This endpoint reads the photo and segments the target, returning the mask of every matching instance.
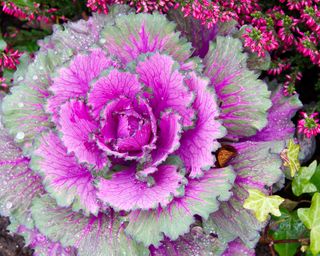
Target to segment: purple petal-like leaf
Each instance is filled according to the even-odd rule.
[[[92,108],[92,113],[94,117],[98,117],[100,112],[108,101],[116,99],[121,96],[122,97],[126,97],[130,99],[135,99],[136,95],[142,92],[142,85],[138,81],[137,76],[128,72],[121,72],[117,70],[112,70],[106,75],[101,77],[91,85],[92,88],[88,96],[88,103]]]
[[[211,152],[216,150],[220,145],[217,140],[225,135],[225,129],[217,119],[219,115],[219,110],[216,101],[216,96],[212,90],[213,89],[208,88],[208,82],[206,79],[198,77],[195,73],[191,73],[190,78],[185,81],[192,91],[196,92],[196,98],[193,107],[197,112],[197,118],[194,128],[184,132],[180,141],[181,145],[176,153],[180,156],[184,163],[186,168],[190,172],[189,176],[193,178],[202,176],[204,170],[207,170],[214,165],[215,157]]]
[[[157,165],[162,162],[167,158],[169,154],[173,153],[179,146],[179,142],[181,135],[182,127],[180,123],[181,118],[179,114],[170,112],[164,112],[161,117],[159,121],[158,130],[158,137],[156,145],[156,149],[152,152],[151,157],[152,155],[152,160],[151,165]]]
[[[177,171],[177,166],[173,165],[162,165],[157,167],[159,168],[152,176],[154,184],[149,184],[143,181],[139,181],[136,177],[136,172],[135,168],[130,168],[127,170],[123,170],[114,174],[110,180],[105,179],[101,179],[97,186],[99,190],[97,194],[99,199],[113,207],[114,209],[127,211],[131,210],[140,209],[146,210],[155,208],[159,205],[165,207],[172,200],[174,196],[181,196],[181,192],[183,192],[184,182],[184,176]]]
[[[70,63],[68,67],[61,68],[58,73],[58,77],[54,78],[52,86],[50,88],[54,95],[48,99],[47,112],[53,115],[53,120],[57,121],[59,114],[59,107],[66,101],[71,98],[81,97],[85,96],[89,89],[89,84],[94,78],[98,77],[101,72],[112,65],[112,61],[111,60],[103,51],[99,49],[96,49],[91,51],[88,55],[84,55],[78,54]]]
[[[87,213],[98,214],[99,207],[96,198],[96,190],[92,183],[93,181],[93,176],[87,168],[78,164],[74,155],[68,155],[66,147],[62,143],[59,137],[54,132],[50,131],[41,135],[36,142],[37,146],[32,155],[31,166],[32,169],[40,173],[43,177],[43,181],[46,189],[50,194],[53,197],[57,200],[58,205],[63,206],[68,206],[72,205],[74,210],[77,211],[81,209]]]
[[[149,99],[156,118],[160,118],[160,114],[167,109],[172,109],[180,114],[182,118],[182,124],[185,126],[193,126],[193,118],[195,114],[194,110],[190,107],[194,99],[194,95],[193,94],[184,83],[184,76],[178,71],[179,65],[174,60],[173,58],[167,55],[162,55],[157,53],[137,63],[136,71],[139,75],[139,81],[146,85],[152,92],[149,94],[145,94]]]
[[[81,162],[85,162],[93,165],[99,168],[103,168],[107,161],[106,155],[98,148],[95,141],[91,138],[95,131],[98,127],[98,123],[90,116],[89,108],[81,101],[77,100],[71,100],[62,105],[60,109],[59,123],[61,128],[60,130],[63,134],[61,139],[69,152],[67,153],[74,152],[77,159]]]

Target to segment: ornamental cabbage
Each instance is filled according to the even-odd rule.
[[[54,29],[53,35],[40,42],[41,47],[34,59],[21,64],[15,75],[15,85],[2,101],[2,122],[0,140],[0,188],[1,214],[11,217],[11,231],[25,236],[28,245],[35,250],[35,255],[115,255],[240,255],[252,255],[260,230],[265,224],[257,221],[253,213],[242,206],[248,195],[248,189],[258,189],[264,192],[283,177],[280,154],[295,129],[290,120],[300,106],[297,96],[285,97],[279,88],[270,92],[264,82],[258,79],[258,75],[247,68],[247,57],[239,40],[230,35],[214,37],[204,58],[192,54],[198,48],[182,37],[175,24],[160,14],[136,14],[124,7],[114,7],[108,15],[95,15],[87,21],[71,22]],[[235,149],[236,155],[224,166],[218,166],[215,154],[222,144]]]

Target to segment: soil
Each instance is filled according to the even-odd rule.
[[[0,217],[0,256],[31,256],[33,253],[31,249],[25,246],[23,237],[16,235],[12,235],[7,231],[7,227],[9,224],[9,219],[6,217]]]

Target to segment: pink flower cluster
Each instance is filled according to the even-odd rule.
[[[0,56],[0,67],[2,68],[15,69],[17,64],[19,64],[19,59],[22,54],[22,52],[19,52],[19,51],[12,48],[6,47]]]
[[[21,7],[18,6],[14,3],[10,1],[1,1],[2,9],[3,12],[7,14],[15,17],[22,20],[34,21],[35,20],[39,22],[51,23],[56,17],[56,16],[52,14],[58,10],[54,8],[52,8],[47,9],[44,11],[42,10],[39,3],[33,3],[33,7],[31,8],[27,6]]]
[[[19,63],[19,59],[20,57],[23,53],[16,50],[7,46],[1,53],[0,51],[0,73],[2,73],[5,68],[8,69],[14,70]],[[0,88],[7,88],[8,86],[7,82],[5,78],[0,76]]]
[[[245,33],[244,37],[247,45],[250,45],[251,50],[261,55],[261,50],[272,51],[277,50],[275,57],[287,51],[295,50],[304,56],[310,58],[311,62],[316,65],[320,65],[320,54],[318,49],[320,32],[320,12],[318,9],[319,0],[295,1],[297,0],[281,0],[280,2],[286,5],[284,6],[276,6],[264,13],[260,11],[255,11],[251,14],[252,18],[244,21],[248,23],[251,23],[261,36],[254,41],[261,43],[260,48],[255,47],[255,44],[249,41],[254,39]],[[280,65],[277,73],[284,71],[288,67],[285,65]],[[274,42],[271,45],[274,48],[270,48],[270,42]],[[271,38],[268,42],[265,38]]]
[[[108,12],[108,5],[115,4],[127,4],[132,7],[136,8],[137,12],[147,12],[158,11],[161,13],[165,13],[171,8],[175,6],[176,4],[174,0],[88,0],[87,3],[87,7],[91,9],[92,11],[100,13],[104,13],[107,14]]]
[[[290,96],[296,94],[295,87],[296,81],[300,81],[302,78],[302,73],[297,71],[294,72],[293,71],[291,75],[286,74],[288,75],[285,76],[286,80],[284,84],[284,89],[283,93],[284,95],[289,97]]]
[[[244,41],[245,39],[244,46],[249,48],[254,52],[255,52],[261,57],[265,57],[266,51],[271,51],[277,49],[279,45],[271,31],[261,31],[260,29],[256,28],[247,28],[245,33],[243,35]]]
[[[313,136],[317,136],[315,135],[320,134],[320,126],[317,112],[315,112],[309,115],[307,113],[303,112],[300,113],[303,118],[298,121],[298,132],[301,133],[305,134],[307,138],[311,138]]]

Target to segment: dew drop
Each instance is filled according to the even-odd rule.
[[[16,139],[19,140],[20,140],[24,139],[25,135],[24,132],[18,132],[16,135]]]
[[[24,103],[20,102],[19,104],[18,102],[18,107],[20,108],[24,107]]]
[[[103,38],[98,41],[102,44],[105,44],[106,43],[106,39]]]
[[[37,74],[36,76],[35,74],[32,78],[33,80],[37,80],[38,78]]]
[[[18,83],[19,82],[23,80],[23,77],[22,76],[18,76],[17,79]]]
[[[6,203],[6,208],[9,209],[11,209],[13,205],[13,203],[9,201]]]

